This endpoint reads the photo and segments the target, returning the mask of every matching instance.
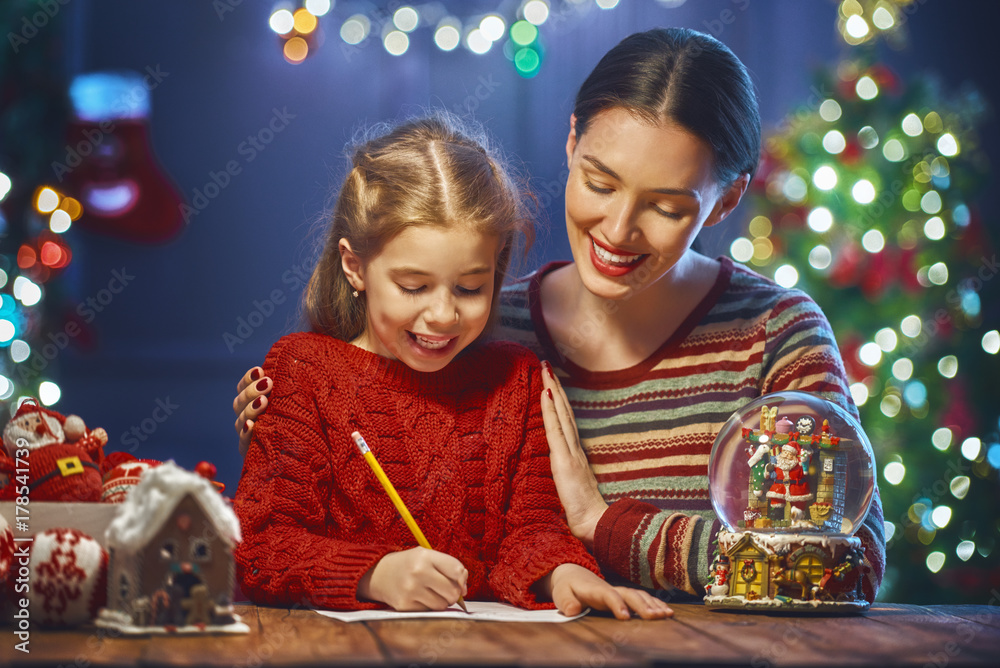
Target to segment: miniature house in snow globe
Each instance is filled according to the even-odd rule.
[[[870,606],[861,593],[863,550],[860,539],[853,535],[867,513],[873,496],[875,464],[871,446],[858,421],[841,407],[817,395],[789,390],[759,397],[729,419],[716,438],[708,467],[711,501],[722,525],[705,602],[710,607],[768,611],[819,612],[862,612]]]

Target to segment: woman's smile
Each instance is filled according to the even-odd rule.
[[[622,276],[632,271],[643,263],[649,254],[636,254],[613,248],[599,242],[591,235],[591,249],[590,258],[595,268],[602,273],[609,276]]]

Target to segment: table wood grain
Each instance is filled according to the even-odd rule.
[[[198,665],[255,668],[262,666],[569,666],[589,667],[686,665],[711,666],[915,666],[939,668],[968,665],[995,665],[1000,658],[1000,605],[927,606],[879,604],[860,616],[797,616],[712,610],[696,604],[674,605],[675,617],[666,621],[619,620],[595,614],[563,624],[478,622],[458,619],[436,620],[419,619],[355,623],[340,622],[304,609],[291,610],[247,605],[236,606],[251,630],[247,635],[119,637],[114,631],[86,627],[70,630],[31,630],[29,654],[15,650],[16,638],[8,626],[0,650],[0,666],[181,666]]]

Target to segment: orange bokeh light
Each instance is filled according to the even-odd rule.
[[[71,220],[75,221],[82,215],[83,211],[81,203],[73,197],[64,197],[60,203],[59,208],[65,211],[70,215]]]
[[[302,37],[294,37],[286,41],[283,50],[286,60],[296,65],[301,62],[307,57],[309,48],[307,43]]]
[[[31,267],[36,263],[37,257],[35,250],[29,245],[25,244],[20,247],[17,256],[17,264],[22,269],[27,269]]]
[[[300,8],[294,12],[293,16],[294,24],[294,29],[300,34],[308,34],[314,31],[318,24],[317,17],[312,14],[305,8]]]

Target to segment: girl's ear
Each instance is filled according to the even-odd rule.
[[[735,180],[721,196],[718,201],[714,210],[706,221],[704,226],[707,227],[717,224],[726,218],[737,206],[748,187],[750,178],[748,174],[743,174]]]
[[[365,289],[363,274],[363,265],[360,258],[356,255],[352,249],[349,241],[345,238],[341,238],[338,244],[338,248],[341,256],[341,262],[343,271],[348,281],[355,290],[362,291]]]
[[[567,161],[567,165],[570,165],[572,161],[572,156],[576,146],[578,139],[576,132],[576,118],[575,114],[571,114],[570,119],[570,130],[568,135],[566,147]]]

